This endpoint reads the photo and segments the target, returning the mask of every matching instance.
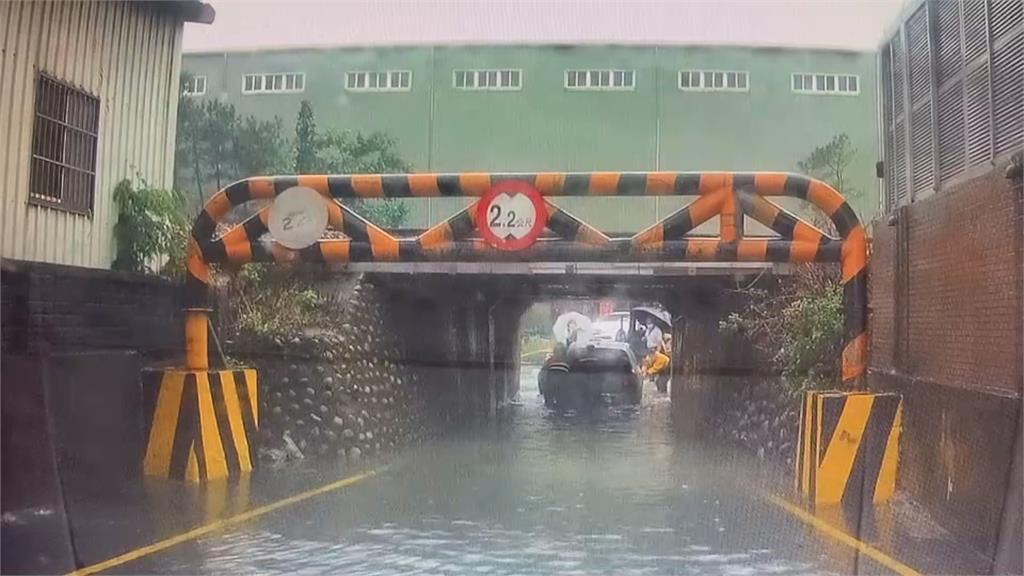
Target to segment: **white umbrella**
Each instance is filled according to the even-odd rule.
[[[555,337],[558,342],[567,344],[570,339],[574,342],[580,344],[586,344],[592,339],[592,325],[589,318],[577,312],[568,312],[559,316],[556,320],[553,327],[553,332]]]

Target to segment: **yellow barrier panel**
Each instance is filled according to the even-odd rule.
[[[143,393],[147,440],[143,469],[145,475],[177,479],[195,483],[238,476],[252,471],[255,463],[255,434],[258,427],[258,396],[256,371],[252,369],[208,371],[173,370],[143,372]]]
[[[854,500],[859,503],[884,502],[895,492],[899,439],[902,423],[902,398],[899,394],[885,393],[824,391],[810,391],[805,393],[800,416],[800,431],[797,442],[795,479],[797,490],[815,504],[837,504]]]

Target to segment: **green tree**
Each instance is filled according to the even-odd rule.
[[[834,136],[828,143],[817,147],[804,159],[798,162],[797,166],[800,172],[824,181],[849,198],[857,196],[859,191],[848,185],[847,177],[857,149],[853,147],[847,134],[841,133]]]
[[[315,118],[311,105],[308,100],[302,100],[295,127],[294,156],[293,170],[297,174],[305,174],[313,172],[318,163],[318,141]]]
[[[179,191],[152,188],[143,180],[137,188],[127,178],[118,183],[114,191],[113,198],[118,210],[118,218],[113,231],[116,244],[116,257],[111,266],[115,269],[141,273],[154,272],[153,264],[162,257],[167,257],[169,269],[180,269],[184,258],[187,230],[183,197]]]

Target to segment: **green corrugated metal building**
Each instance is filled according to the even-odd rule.
[[[873,52],[739,47],[679,46],[440,46],[436,47],[300,48],[184,54],[183,71],[196,77],[192,98],[219,98],[236,106],[240,113],[268,119],[278,115],[291,127],[303,99],[312,102],[320,126],[385,132],[397,139],[399,151],[416,171],[669,170],[795,170],[797,162],[838,133],[846,133],[856,149],[848,180],[858,193],[853,202],[865,221],[877,211],[878,187],[874,166],[879,157],[877,138],[876,56]],[[679,207],[678,199],[561,199],[558,203],[607,231],[634,231]],[[413,207],[410,227],[423,227],[453,211],[458,199],[442,199]]]

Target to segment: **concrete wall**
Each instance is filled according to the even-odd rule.
[[[876,221],[870,280],[872,354],[868,384],[877,389],[902,391],[906,399],[899,488],[908,491],[945,525],[970,536],[972,546],[991,558],[1000,528],[1021,403],[1022,367],[1022,255],[1021,186],[1004,177],[1004,166],[997,166],[987,173],[951,186],[941,193],[901,209],[891,221]]]
[[[32,2],[0,2],[0,19],[7,31],[0,36],[0,147],[0,255],[4,257],[100,268],[109,267],[114,255],[113,229],[117,216],[112,192],[118,181],[139,175],[154,187],[169,187],[172,183],[182,21],[169,7],[139,2]],[[41,72],[98,98],[100,113],[96,155],[94,200],[89,215],[31,204],[29,195],[37,77]]]
[[[168,280],[125,273],[48,264],[4,260],[0,269],[2,312],[2,345],[5,353],[70,352],[104,350],[127,350],[136,352],[152,361],[170,360],[183,354],[184,333],[180,287]]]

